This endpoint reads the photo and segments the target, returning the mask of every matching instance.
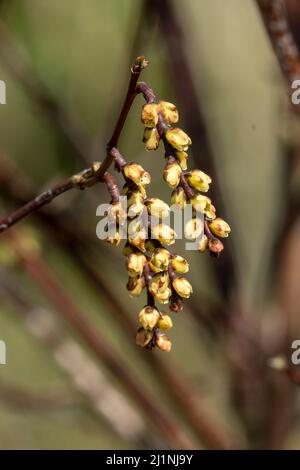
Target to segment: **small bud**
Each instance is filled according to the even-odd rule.
[[[117,224],[122,225],[126,222],[127,216],[127,215],[125,211],[120,202],[116,202],[111,205],[109,209],[107,217],[109,223],[119,223]]]
[[[212,180],[211,180],[210,176],[200,170],[191,170],[186,176],[187,180],[191,187],[199,191],[206,192],[209,190],[209,186]]]
[[[174,104],[164,101],[160,101],[159,104],[159,111],[162,115],[167,125],[173,124],[178,122],[179,116],[176,106]]]
[[[177,187],[172,193],[171,197],[171,201],[172,205],[175,205],[182,210],[186,207],[187,198],[184,190],[182,187]]]
[[[156,325],[160,317],[158,310],[156,308],[149,306],[145,306],[139,313],[139,317],[138,315],[139,322],[144,329],[147,330],[153,330],[153,329]]]
[[[151,331],[145,330],[142,328],[140,328],[137,333],[136,338],[136,344],[141,347],[144,347],[148,345],[151,341],[153,337],[153,332]]]
[[[168,288],[169,282],[169,276],[167,272],[165,272],[154,275],[149,285],[149,290],[152,295],[155,296],[159,293],[163,292],[164,291]]]
[[[173,327],[173,323],[172,320],[170,316],[166,314],[161,314],[161,315],[158,321],[157,326],[159,329],[164,331],[168,330]]]
[[[171,162],[166,165],[163,174],[163,178],[168,185],[173,189],[177,187],[180,181],[180,179],[182,172],[180,165],[174,161],[175,162]]]
[[[182,277],[178,277],[173,280],[172,284],[175,290],[180,297],[185,298],[189,298],[193,291],[192,287],[188,280],[186,278]]]
[[[152,236],[153,238],[158,240],[162,243],[168,245],[175,243],[176,234],[174,230],[172,228],[165,224],[161,223],[161,224],[154,225],[152,228]]]
[[[139,252],[135,252],[128,255],[126,261],[127,269],[129,276],[137,276],[137,275],[141,276],[143,272],[143,270],[147,262],[147,258],[143,254]]]
[[[140,185],[146,185],[150,183],[151,181],[151,177],[149,173],[148,172],[144,170],[142,166],[136,163],[127,163],[123,168],[123,172],[124,176],[132,180],[135,184]]]
[[[154,267],[153,271],[158,270],[157,272],[167,270],[169,262],[170,257],[170,253],[167,249],[163,248],[156,248],[151,257],[150,264]]]
[[[144,207],[144,199],[142,194],[138,191],[135,191],[128,193],[127,206],[128,204],[128,216],[129,218],[133,218],[143,213]]]
[[[176,294],[178,293],[173,293],[169,300],[169,309],[172,311],[176,313],[180,313],[183,309],[183,304],[182,299]]]
[[[161,199],[155,198],[148,198],[145,202],[145,204],[148,210],[149,214],[150,214],[155,217],[159,218],[163,218],[168,217],[170,210],[169,206],[163,201]]]
[[[146,127],[144,131],[143,140],[143,142],[145,145],[146,150],[151,151],[151,150],[155,150],[157,149],[159,145],[160,139],[159,133],[155,127],[151,128]]]
[[[184,230],[186,239],[193,241],[194,241],[201,237],[203,233],[203,231],[204,225],[202,220],[198,218],[192,218],[194,219],[190,219],[186,224]]]
[[[168,336],[164,334],[159,334],[161,335],[157,335],[156,341],[156,345],[161,351],[168,352],[171,350],[171,342]]]
[[[143,276],[137,276],[135,277],[130,277],[127,283],[127,285],[126,287],[129,292],[130,296],[132,296],[136,297],[140,295],[145,286],[145,280]]]
[[[108,243],[113,246],[117,246],[116,247],[120,244],[121,238],[119,231],[115,230],[117,231],[112,231],[108,233],[107,238],[104,240]]]
[[[191,198],[190,201],[194,209],[199,212],[204,213],[205,213],[205,211],[209,210],[211,206],[211,200],[206,196],[201,194],[197,194],[197,195]]]
[[[177,151],[175,151],[175,156],[178,161],[181,168],[181,169],[185,171],[187,168],[188,155],[187,152],[181,151],[183,152]]]
[[[208,246],[208,239],[206,235],[203,235],[199,242],[198,243],[197,250],[201,252],[205,252],[207,250]]]
[[[189,270],[189,264],[186,259],[181,256],[175,254],[171,260],[171,265],[173,269],[176,273],[183,274],[188,272]]]
[[[218,239],[216,238],[212,238],[214,239],[210,239],[208,243],[208,247],[212,255],[217,257],[223,251],[224,247],[223,243]]]
[[[128,228],[128,240],[130,244],[136,247],[140,250],[144,252],[145,250],[145,242],[147,238],[147,231],[140,220],[136,221],[135,219],[129,223]]]
[[[144,125],[148,128],[153,128],[157,125],[158,121],[158,105],[154,103],[148,103],[143,106],[142,111],[141,120]]]
[[[209,225],[210,230],[214,233],[214,235],[225,238],[228,237],[228,236],[231,231],[231,229],[228,223],[222,219],[220,218],[216,218],[216,219],[212,221]]]
[[[187,151],[188,147],[192,143],[190,138],[182,129],[178,128],[172,128],[167,131],[165,135],[167,140],[172,147],[177,150],[181,152],[183,151]]]
[[[216,209],[211,203],[210,205],[207,209],[206,208],[204,212],[207,218],[211,220],[214,220],[216,217]]]

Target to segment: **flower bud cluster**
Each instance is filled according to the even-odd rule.
[[[156,130],[157,142],[155,149],[158,148],[159,140],[163,139],[166,151],[167,162],[163,174],[163,178],[172,190],[171,203],[177,205],[180,209],[184,209],[187,203],[191,203],[193,210],[193,218],[187,222],[185,229],[185,235],[187,239],[197,242],[199,251],[202,252],[209,250],[212,255],[218,256],[223,249],[223,245],[219,238],[228,237],[231,230],[229,224],[222,219],[216,216],[216,210],[210,198],[206,195],[212,182],[211,177],[204,172],[198,169],[188,171],[188,149],[192,142],[190,137],[180,127],[172,127],[172,125],[178,122],[179,116],[175,105],[160,100],[158,103],[149,103],[143,106],[141,120],[146,127],[145,132],[151,129],[154,133]],[[164,131],[158,132],[160,118],[164,125],[159,127]],[[202,215],[204,219],[204,223],[197,217],[197,213]],[[146,141],[146,147],[150,150],[147,146],[147,138]]]

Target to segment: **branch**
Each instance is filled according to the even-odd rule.
[[[99,162],[94,162],[92,166],[73,176],[63,182],[59,183],[52,188],[42,193],[9,215],[0,220],[0,233],[4,231],[24,218],[49,203],[62,194],[74,188],[81,189],[92,186],[101,180],[105,183],[113,201],[115,201],[118,196],[118,191],[116,183],[114,181],[113,176],[107,173],[103,174],[103,170]]]
[[[137,94],[136,85],[141,72],[148,64],[145,57],[141,56],[136,59],[135,65],[131,68],[131,76],[126,97],[114,130],[110,139],[107,145],[107,153],[102,163],[96,162],[89,168],[82,171],[81,173],[74,175],[65,181],[44,192],[11,214],[0,221],[0,233],[4,231],[30,214],[38,210],[45,205],[50,203],[53,199],[74,188],[82,189],[91,186],[100,181],[105,182],[111,194],[112,200],[115,200],[111,186],[112,182],[112,176],[107,174],[108,169],[114,160],[115,151],[122,131],[133,102]]]
[[[264,23],[278,60],[281,70],[289,85],[289,93],[292,94],[293,90],[291,86],[294,80],[300,79],[300,56],[298,48],[289,27],[284,1],[282,0],[257,0],[258,6],[261,12]],[[300,112],[299,107],[295,107],[296,111]]]

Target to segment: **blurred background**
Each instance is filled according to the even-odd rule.
[[[113,248],[96,238],[96,206],[109,200],[105,187],[97,185],[87,190],[69,192],[14,227],[0,241],[0,339],[6,342],[8,364],[0,366],[0,448],[4,449],[263,448],[300,448],[299,410],[300,406],[296,371],[270,369],[270,358],[290,358],[292,341],[300,337],[299,259],[300,133],[299,117],[291,113],[286,85],[255,0],[75,0],[9,0],[0,2],[0,79],[6,82],[6,105],[0,105],[0,205],[3,216],[51,186],[103,157],[126,92],[132,63],[137,55],[145,55],[151,63],[141,77],[152,86],[158,97],[178,104],[181,126],[192,137],[190,167],[205,170],[214,178],[212,197],[220,213],[231,225],[232,233],[219,260],[204,254],[184,251],[183,244],[177,243],[176,250],[190,261],[189,277],[195,291],[182,313],[177,315],[170,335],[173,346],[169,355],[156,350],[148,353],[135,345],[137,315],[146,299],[130,299],[126,290],[127,275],[121,248]],[[152,174],[151,194],[168,201],[171,194],[161,178],[164,165],[163,150],[147,153],[142,142],[143,127],[140,121],[141,97],[136,98],[118,146],[128,161],[137,161]],[[297,39],[300,28],[300,5],[291,0],[285,3]]]

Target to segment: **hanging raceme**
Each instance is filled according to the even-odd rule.
[[[192,216],[186,223],[184,232],[186,239],[196,244],[198,252],[208,251],[214,256],[218,256],[224,248],[220,238],[228,237],[230,230],[228,223],[216,216],[216,210],[210,198],[206,195],[212,182],[210,176],[198,169],[188,170],[188,149],[192,142],[190,137],[178,126],[179,115],[175,104],[158,100],[153,91],[145,82],[137,82],[141,73],[148,64],[144,57],[138,57],[131,71],[131,75],[126,97],[110,141],[108,142],[106,155],[102,163],[95,162],[88,168],[49,189],[38,196],[0,221],[0,232],[4,231],[38,209],[49,203],[55,198],[74,188],[83,189],[88,188],[100,182],[105,183],[111,198],[111,204],[107,214],[105,238],[112,246],[118,246],[125,237],[126,241],[123,249],[128,275],[127,288],[131,296],[140,296],[145,289],[147,296],[147,302],[138,315],[139,326],[135,342],[140,346],[150,349],[157,347],[163,351],[169,351],[172,343],[166,333],[174,325],[171,317],[155,305],[160,303],[173,312],[182,312],[184,300],[189,298],[193,291],[191,284],[185,276],[189,269],[189,264],[185,258],[171,252],[170,247],[175,244],[177,236],[175,231],[165,219],[169,217],[170,207],[166,202],[156,197],[148,197],[146,188],[151,184],[151,175],[138,162],[127,162],[118,150],[118,142],[133,101],[138,94],[143,94],[146,103],[142,108],[141,119],[144,126],[143,141],[147,151],[157,150],[161,141],[164,145],[166,162],[162,178],[171,189],[171,204],[182,211],[189,208]],[[124,185],[121,192],[108,170],[113,163],[124,179]],[[121,196],[126,198],[126,207],[123,207]]]
[[[139,296],[145,288],[147,292],[147,303],[138,314],[139,327],[135,341],[139,346],[151,349],[156,346],[163,351],[170,351],[172,342],[164,332],[174,326],[171,317],[159,309],[155,304],[168,305],[171,311],[180,312],[183,307],[183,301],[189,298],[194,289],[184,275],[189,271],[189,265],[186,259],[170,252],[169,247],[175,243],[176,233],[170,226],[161,220],[168,216],[170,209],[167,203],[155,197],[147,198],[145,186],[151,183],[151,175],[136,163],[126,163],[118,151],[114,150],[114,158],[117,170],[121,172],[125,179],[123,194],[127,196],[128,210],[127,214],[128,220],[127,241],[123,250],[126,260],[126,265],[129,278],[127,288],[131,296]],[[198,243],[197,247],[200,252],[209,251],[214,256],[218,256],[224,248],[218,237],[228,237],[231,228],[222,218],[216,218],[216,210],[210,198],[201,193],[207,193],[212,182],[210,176],[198,169],[187,171],[188,149],[192,143],[190,138],[180,127],[171,127],[179,121],[179,114],[175,105],[169,102],[157,100],[154,93],[146,83],[138,82],[135,91],[144,95],[146,103],[142,108],[141,120],[144,125],[143,141],[147,151],[157,150],[161,140],[164,144],[166,163],[163,173],[163,179],[172,190],[171,203],[182,209],[191,204],[193,217],[185,224],[185,237]],[[140,217],[144,210],[147,218],[154,216],[159,219],[159,223],[139,229]],[[197,217],[197,213],[203,214],[203,220]]]

